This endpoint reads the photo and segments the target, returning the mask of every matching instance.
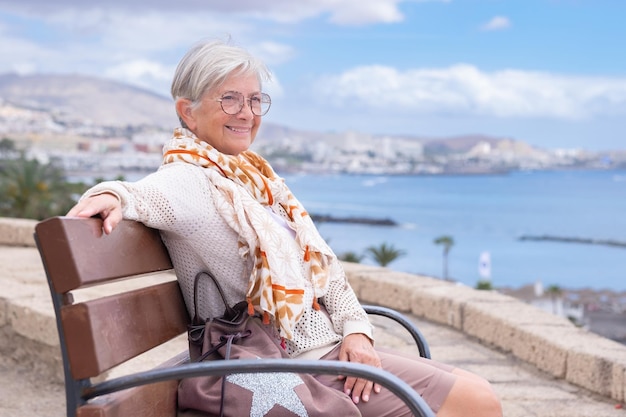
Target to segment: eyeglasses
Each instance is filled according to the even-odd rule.
[[[271,104],[271,99],[269,95],[265,93],[257,93],[248,98],[247,98],[241,93],[234,91],[230,91],[223,94],[221,98],[214,100],[221,103],[221,108],[226,114],[235,115],[239,113],[243,108],[245,99],[249,102],[250,108],[253,114],[257,116],[263,116],[269,111]]]

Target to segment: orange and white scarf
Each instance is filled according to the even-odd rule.
[[[267,324],[273,318],[282,337],[291,339],[293,327],[304,312],[304,290],[308,279],[313,289],[313,307],[318,309],[317,298],[325,295],[328,284],[328,266],[335,255],[318,233],[309,215],[287,187],[283,179],[277,176],[267,161],[253,151],[246,151],[236,156],[221,153],[186,129],[177,127],[170,142],[164,148],[164,164],[180,161],[203,167],[208,178],[218,191],[215,195],[217,210],[224,219],[239,235],[239,253],[242,258],[254,256],[255,260],[246,295],[250,314],[256,310],[262,314]],[[285,234],[267,209],[273,207],[277,209],[280,205],[288,215],[287,226],[295,231],[295,239],[300,249],[296,254],[292,244],[284,244],[284,239],[291,238]],[[303,262],[310,276],[303,277],[302,269]]]

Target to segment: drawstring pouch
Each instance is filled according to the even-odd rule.
[[[223,376],[207,376],[184,379],[178,385],[178,406],[181,411],[194,411],[193,415],[214,416],[287,417],[360,416],[359,411],[350,398],[342,392],[324,385],[310,374],[278,373],[234,374]],[[194,315],[188,327],[188,336],[191,362],[219,360],[290,358],[281,345],[281,338],[275,326],[263,323],[263,318],[258,314],[250,315],[245,300],[230,307],[217,280],[210,272],[202,272],[196,275],[194,285]],[[221,317],[203,320],[198,316],[198,287],[203,279],[208,279],[213,283],[225,305],[225,311]]]

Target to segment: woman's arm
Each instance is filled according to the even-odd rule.
[[[322,301],[330,315],[335,331],[345,337],[350,334],[357,333],[365,334],[368,338],[373,339],[373,329],[366,312],[364,311],[353,290],[346,278],[343,268],[338,260],[334,260],[329,267],[329,283],[327,291]]]
[[[67,216],[85,217],[100,216],[104,221],[103,225],[105,233],[110,233],[123,218],[141,222],[151,227],[180,234],[189,233],[189,224],[195,222],[197,224],[208,221],[214,213],[211,197],[211,189],[208,185],[207,177],[200,168],[184,163],[167,165],[136,182],[116,181],[109,181],[98,184],[87,191],[76,205],[68,212]]]
[[[334,262],[330,269],[331,278],[328,290],[323,299],[336,331],[343,335],[339,356],[340,360],[371,365],[381,368],[381,361],[373,346],[372,327],[367,316],[350,285],[346,280],[345,273],[338,260]],[[359,379],[352,377],[346,377],[344,385],[344,392],[352,397],[353,402],[357,403],[361,400],[365,402],[369,401],[371,392],[380,392],[380,386],[364,379]]]

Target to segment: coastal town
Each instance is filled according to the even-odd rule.
[[[0,138],[12,139],[16,147],[41,160],[54,160],[70,174],[89,172],[117,176],[132,172],[150,171],[159,165],[162,146],[178,123],[170,99],[132,87],[106,80],[79,76],[50,76],[24,77],[5,75],[0,78]],[[290,172],[407,175],[434,175],[503,173],[520,170],[581,169],[613,169],[626,168],[626,149],[597,152],[577,148],[545,149],[530,145],[522,138],[489,136],[477,134],[448,137],[426,137],[418,135],[377,135],[354,131],[337,132],[300,130],[272,123],[271,116],[262,124],[253,148],[266,157],[278,171]]]
[[[626,291],[615,291],[610,289],[594,290],[587,288],[572,289],[546,285],[540,281],[533,283],[517,288],[499,288],[498,292],[514,297],[550,313],[567,318],[576,325],[626,345]]]
[[[373,135],[355,132],[306,132],[267,123],[262,126],[253,148],[268,159],[278,171],[286,172],[406,175],[455,175],[504,173],[521,170],[586,169],[617,169],[626,167],[626,150],[596,152],[580,149],[540,149],[529,145],[523,141],[510,138],[497,138],[477,135],[446,138],[431,138]],[[54,160],[73,176],[88,172],[104,175],[121,176],[129,173],[153,171],[160,163],[162,146],[169,136],[171,127],[144,125],[109,126],[96,124],[87,120],[66,120],[49,110],[27,108],[0,101],[0,136],[14,141],[19,149],[25,149],[30,156],[43,160]]]

